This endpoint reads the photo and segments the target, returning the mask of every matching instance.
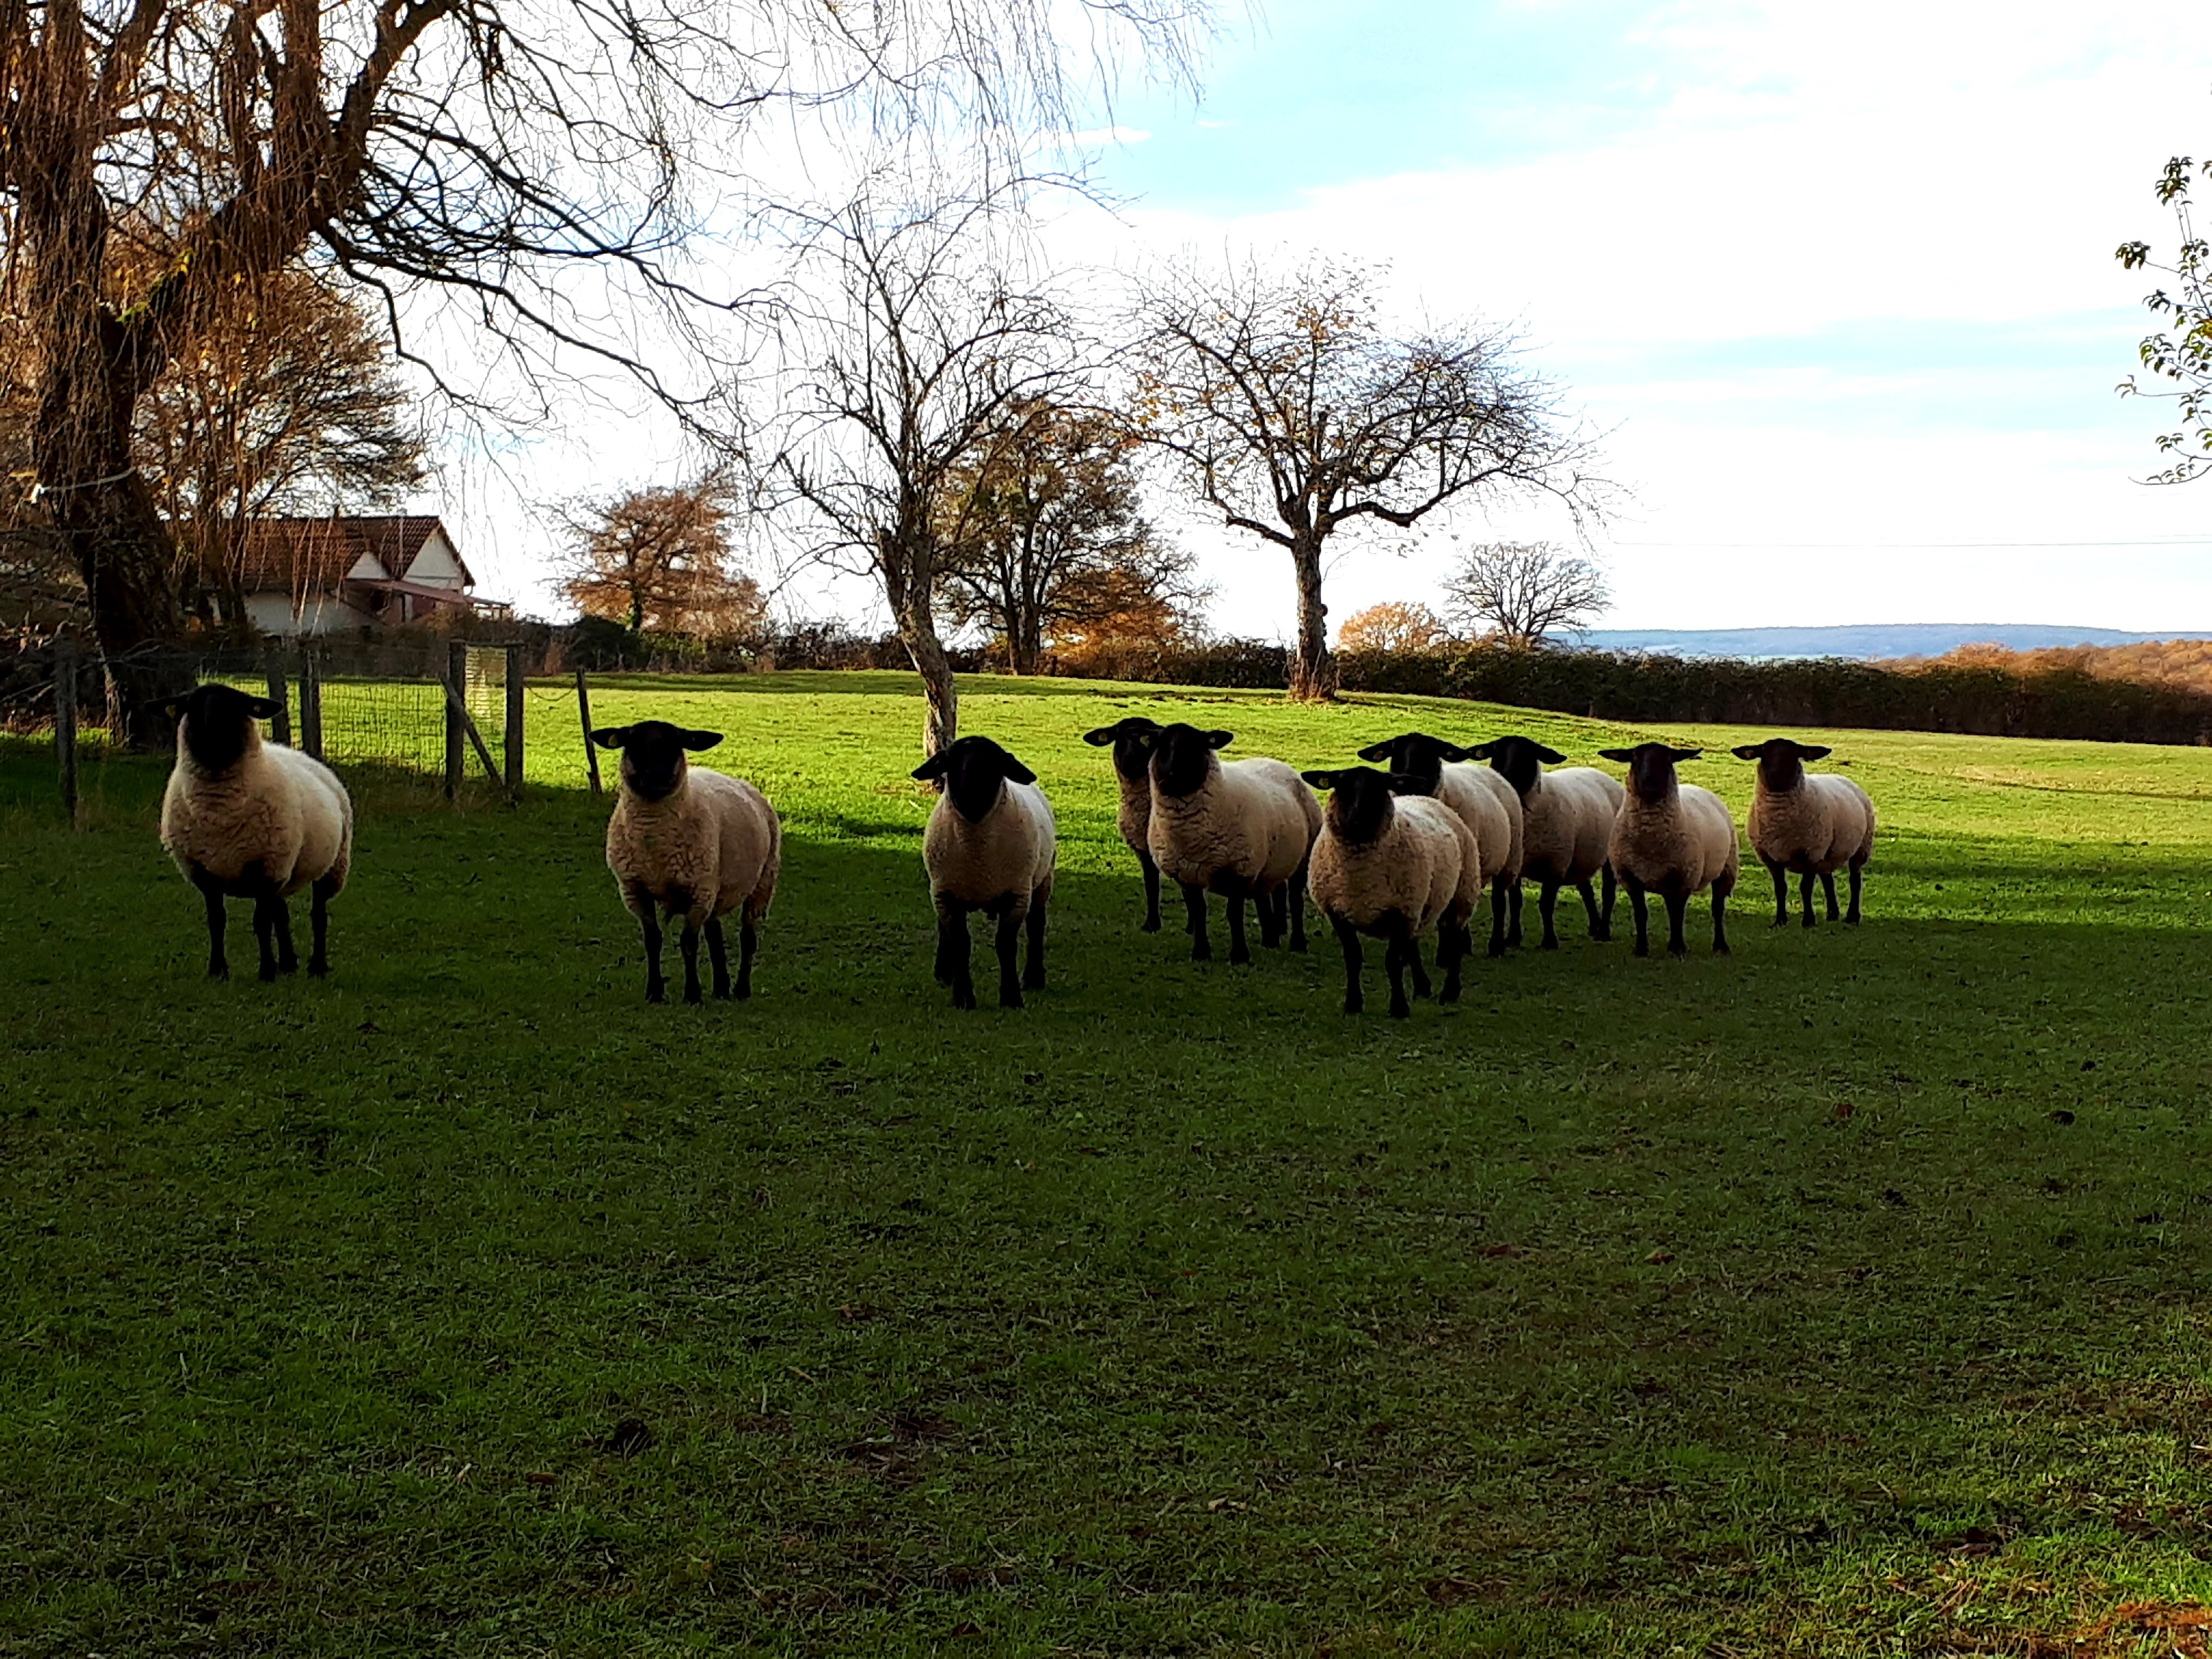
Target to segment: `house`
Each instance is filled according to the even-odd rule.
[[[474,580],[439,517],[433,515],[265,517],[250,525],[240,560],[238,586],[247,620],[260,632],[284,637],[404,625],[462,611],[505,617],[510,606],[473,596]]]

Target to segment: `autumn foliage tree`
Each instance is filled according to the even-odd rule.
[[[728,484],[718,477],[710,477],[686,484],[637,489],[568,510],[563,515],[568,538],[559,590],[584,616],[617,622],[629,629],[724,638],[757,629],[766,618],[766,603],[757,582],[738,568],[732,533],[735,504]]]
[[[1428,606],[1419,602],[1395,601],[1378,603],[1353,614],[1340,626],[1337,642],[1339,651],[1394,653],[1437,652],[1455,644],[1455,635],[1448,624]]]

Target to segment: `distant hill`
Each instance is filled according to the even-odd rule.
[[[2212,638],[2212,629],[2138,633],[2094,628],[2045,624],[1898,623],[1800,627],[1787,626],[1723,629],[1593,629],[1577,641],[1595,649],[1765,659],[1830,657],[1869,660],[1942,654],[1967,644],[1993,643],[2021,651],[2076,646],[2118,646],[2163,640]]]

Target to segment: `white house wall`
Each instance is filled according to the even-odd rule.
[[[302,608],[295,610],[289,595],[271,592],[259,592],[246,595],[246,612],[252,625],[261,632],[283,637],[320,635],[375,626],[379,619],[331,594],[307,596]]]
[[[441,530],[431,532],[402,576],[404,580],[428,586],[459,589],[466,585],[467,576],[456,551]]]

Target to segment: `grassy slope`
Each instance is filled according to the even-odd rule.
[[[1531,1652],[2010,1651],[2092,1630],[2085,1652],[2132,1650],[2160,1617],[2113,1607],[2209,1599],[2206,1085],[2211,754],[1856,732],[1839,740],[1886,817],[1865,930],[1769,933],[1751,880],[1733,959],[1635,962],[1565,921],[1563,952],[1476,965],[1460,1009],[1346,1021],[1333,953],[1194,967],[1176,934],[1144,938],[1105,757],[1073,738],[1126,706],[1233,726],[1239,750],[1318,763],[1408,724],[1471,735],[1518,726],[1585,757],[1619,727],[1400,698],[1309,711],[1255,697],[975,682],[963,715],[1036,765],[1063,820],[1053,987],[1024,1015],[954,1016],[930,979],[913,760],[921,709],[898,677],[792,675],[726,689],[610,683],[594,713],[710,723],[784,811],[791,846],[750,1006],[645,1010],[636,942],[598,859],[602,805],[547,787],[522,811],[447,812],[413,790],[367,789],[356,885],[337,907],[332,982],[202,984],[197,906],[149,832],[160,769],[97,769],[90,834],[52,828],[44,757],[1,749],[0,1297],[0,1651],[300,1653]],[[534,777],[579,781],[573,705],[533,687]],[[1751,769],[1729,760],[1687,769],[1743,805]]]

